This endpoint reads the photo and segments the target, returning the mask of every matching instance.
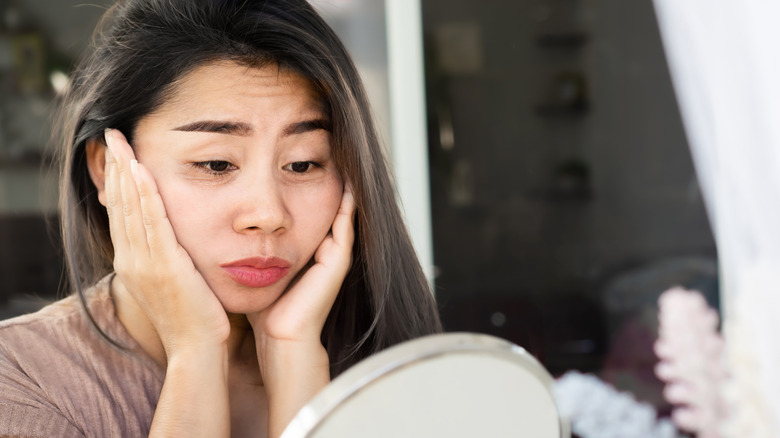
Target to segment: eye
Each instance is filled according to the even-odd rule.
[[[322,167],[317,163],[309,161],[302,161],[300,162],[294,162],[284,166],[284,168],[291,171],[295,173],[303,174],[309,171],[315,167]]]
[[[210,173],[218,175],[223,175],[229,171],[237,168],[231,163],[227,161],[219,160],[212,160],[201,162],[193,163],[194,166],[202,169]]]

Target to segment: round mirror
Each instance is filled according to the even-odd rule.
[[[283,434],[283,438],[405,437],[512,437],[559,438],[564,437],[551,390],[553,379],[541,365],[522,348],[501,339],[485,335],[465,333],[454,333],[423,337],[394,346],[362,361],[339,376],[298,413]]]

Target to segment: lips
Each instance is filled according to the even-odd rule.
[[[232,280],[244,286],[255,288],[260,288],[270,286],[276,283],[289,273],[290,263],[283,259],[272,257],[266,258],[254,257],[235,261],[221,265]]]

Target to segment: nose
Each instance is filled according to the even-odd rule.
[[[250,183],[243,186],[237,196],[236,210],[233,220],[233,228],[237,233],[256,232],[261,232],[265,234],[271,234],[281,232],[289,227],[290,219],[282,192],[271,176],[262,178],[256,178]]]

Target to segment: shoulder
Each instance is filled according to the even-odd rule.
[[[83,432],[61,411],[52,398],[41,385],[39,373],[46,367],[42,364],[49,362],[49,368],[60,362],[58,352],[64,349],[64,340],[68,337],[65,333],[69,331],[67,319],[78,319],[78,308],[72,297],[50,305],[38,312],[0,322],[0,404],[0,435],[6,436],[83,436]]]
[[[25,371],[51,359],[69,349],[68,345],[72,338],[79,338],[82,330],[82,325],[80,310],[74,297],[70,297],[49,305],[35,313],[21,316],[0,322],[0,371],[6,371],[10,367]]]
[[[0,436],[15,435],[28,436],[37,426],[28,424],[27,418],[36,418],[39,423],[51,425],[49,436],[78,436],[63,432],[69,427],[97,436],[112,436],[123,435],[123,427],[142,428],[151,420],[163,378],[162,371],[154,367],[148,359],[128,349],[118,348],[102,337],[89,321],[78,297],[72,296],[47,306],[35,313],[0,322],[0,424]],[[108,287],[108,280],[104,280],[86,292],[90,313],[108,336],[122,344],[132,341],[116,318]],[[137,424],[130,427],[122,422]],[[35,433],[31,436],[47,436]]]
[[[56,327],[59,332],[64,328],[70,328],[68,320],[78,320],[80,316],[80,309],[75,297],[72,296],[48,305],[37,312],[5,320],[0,322],[0,336],[4,341],[0,346],[0,355],[6,350],[12,350],[19,343],[25,346],[25,341],[30,338],[40,338]]]
[[[71,296],[46,306],[37,312],[17,317],[0,322],[0,358],[0,366],[6,367],[12,366],[26,372],[41,369],[53,368],[53,359],[70,361],[77,357],[74,353],[77,348],[82,348],[87,344],[94,343],[96,339],[89,324],[84,311],[76,296]],[[93,311],[105,306],[95,305],[106,298],[100,283],[89,290],[90,307]]]

